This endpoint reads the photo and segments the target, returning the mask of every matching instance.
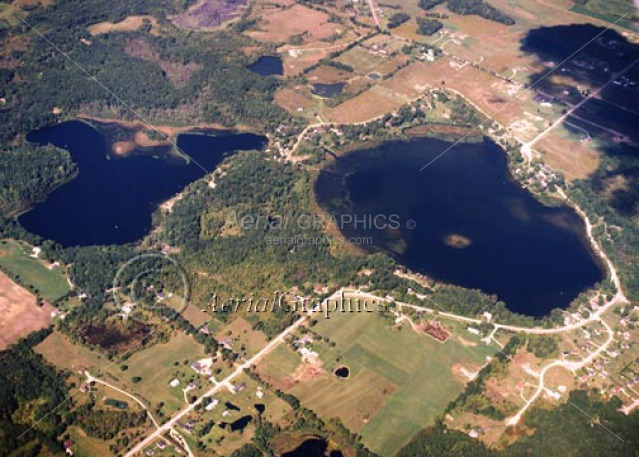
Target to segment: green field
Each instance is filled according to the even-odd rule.
[[[61,267],[50,269],[45,266],[42,261],[30,256],[32,252],[30,246],[26,245],[22,245],[17,242],[10,240],[3,240],[0,245],[0,269],[6,271],[10,276],[19,278],[19,282],[24,285],[33,287],[38,294],[45,298],[48,302],[53,302],[67,294],[70,289]]]
[[[172,414],[186,404],[182,390],[187,385],[190,378],[198,379],[200,385],[210,384],[203,376],[199,376],[188,366],[196,360],[205,357],[204,348],[191,337],[181,332],[172,338],[168,344],[157,344],[147,349],[138,352],[125,362],[129,369],[124,372],[120,372],[117,376],[126,381],[131,393],[148,401],[154,407],[162,401],[165,405],[163,410],[167,415]],[[168,384],[177,374],[182,383],[176,387],[172,387]],[[129,381],[134,377],[139,377],[143,379],[135,385]],[[199,390],[194,390],[189,393],[198,395]],[[184,360],[188,360],[188,364],[184,364]],[[174,365],[178,361],[178,366]]]
[[[611,23],[616,23],[621,26],[633,31],[639,31],[639,25],[635,22],[629,19],[638,13],[631,0],[589,0],[585,6],[575,5],[571,8],[572,11],[599,19]],[[618,19],[626,14],[626,19]]]
[[[102,440],[88,436],[80,427],[74,425],[69,427],[66,432],[69,434],[71,440],[74,444],[72,448],[75,456],[80,457],[91,457],[99,455],[110,455],[109,445],[107,441]]]
[[[465,346],[456,337],[442,344],[425,335],[415,333],[407,324],[402,329],[393,329],[382,318],[362,313],[336,315],[332,319],[320,321],[314,329],[337,344],[334,348],[316,342],[313,347],[320,355],[326,371],[322,377],[297,384],[290,391],[300,399],[302,403],[325,418],[337,416],[351,429],[361,434],[366,445],[381,455],[393,455],[411,439],[417,432],[433,422],[443,411],[447,404],[461,392],[464,385],[461,378],[453,374],[453,365],[460,364],[472,371],[485,363],[485,358],[495,352],[485,345]],[[347,379],[336,378],[332,371],[337,365],[347,365],[351,373]],[[473,336],[467,332],[459,334],[467,341],[473,341]]]

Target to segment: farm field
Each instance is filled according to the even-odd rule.
[[[6,271],[15,277],[19,277],[21,282],[30,287],[49,302],[53,302],[67,294],[70,288],[65,276],[62,271],[62,267],[48,268],[39,259],[31,257],[31,248],[12,240],[3,240],[0,245],[0,268]]]
[[[321,418],[339,417],[350,430],[362,434],[364,444],[381,455],[392,455],[410,440],[415,433],[432,423],[450,401],[463,390],[464,380],[458,373],[461,366],[472,372],[478,370],[494,351],[485,345],[467,346],[456,337],[442,344],[425,335],[416,333],[407,326],[392,329],[385,320],[369,313],[338,314],[333,318],[321,321],[312,329],[336,345],[313,342],[313,350],[319,354],[321,366],[301,364],[301,357],[288,347],[275,350],[258,366],[258,371],[266,380],[296,396],[302,404],[316,412]],[[348,378],[338,378],[332,370],[345,365],[350,371]],[[464,340],[472,340],[472,335],[464,335]]]
[[[332,122],[343,123],[350,123],[365,122],[381,116],[397,109],[407,102],[406,100],[379,86],[375,86],[362,93],[342,103],[334,108],[326,109],[322,114]]]
[[[51,305],[45,303],[40,306],[36,305],[36,297],[25,289],[13,281],[6,275],[0,271],[0,312],[3,318],[0,321],[0,350],[4,350],[6,347],[32,332],[49,326],[51,322],[51,314],[54,309]]]
[[[597,169],[599,162],[599,158],[597,152],[590,147],[592,143],[586,142],[582,142],[572,132],[568,130],[563,125],[555,128],[555,130],[546,136],[537,144],[537,148],[543,155],[545,162],[551,167],[562,172],[567,180],[582,179],[588,176]]]
[[[128,385],[131,393],[145,400],[155,407],[161,402],[164,404],[163,411],[166,415],[176,411],[185,404],[183,389],[188,383],[188,379],[197,379],[201,384],[209,381],[198,375],[190,368],[190,364],[199,359],[205,357],[203,347],[182,332],[176,332],[169,342],[165,344],[157,344],[147,349],[138,352],[128,359],[126,365],[130,368],[125,372],[121,372],[117,375],[122,379],[126,376]],[[169,383],[176,376],[182,381],[177,387],[171,387]],[[136,384],[128,381],[134,377],[143,378]]]
[[[67,336],[58,331],[55,331],[43,341],[35,347],[35,351],[42,355],[51,364],[62,370],[67,370],[76,373],[81,370],[87,369],[93,374],[98,373],[110,363],[108,359],[97,352],[93,351],[82,345],[73,343]]]
[[[326,13],[314,10],[299,4],[295,4],[287,8],[277,9],[262,12],[257,30],[245,33],[258,41],[271,42],[287,42],[293,35],[305,34],[305,41],[316,41],[324,39],[338,33],[342,30],[339,24],[330,24],[328,21],[329,17]]]

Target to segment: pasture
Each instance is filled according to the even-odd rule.
[[[31,257],[32,249],[30,246],[11,240],[3,240],[0,243],[0,269],[4,270],[14,277],[18,277],[19,281],[49,302],[53,302],[67,294],[70,288],[64,273],[64,267],[60,266],[54,267],[45,263],[37,258]]]
[[[67,370],[75,373],[82,370],[89,370],[92,374],[96,374],[109,365],[110,361],[99,353],[88,348],[80,344],[73,343],[67,336],[58,331],[54,331],[47,338],[34,348],[36,352],[40,354],[51,364],[61,370]]]
[[[477,371],[493,353],[492,348],[479,344],[472,346],[474,335],[464,334],[464,344],[456,336],[442,344],[423,334],[417,334],[407,325],[400,328],[389,326],[388,321],[375,315],[363,313],[337,314],[328,320],[321,320],[313,329],[325,339],[321,342],[314,341],[311,349],[319,354],[320,362],[310,369],[308,363],[301,364],[301,357],[288,347],[280,347],[267,356],[258,366],[258,372],[266,380],[298,397],[303,405],[313,410],[322,418],[339,417],[349,429],[362,435],[364,444],[381,455],[392,455],[408,442],[417,432],[433,422],[443,411],[446,405],[461,392],[467,379],[459,373]],[[348,378],[337,377],[332,370],[345,365],[350,371]]]
[[[168,415],[175,412],[185,404],[183,389],[191,379],[197,379],[200,384],[209,384],[207,380],[190,368],[190,364],[197,360],[205,357],[203,347],[192,338],[181,332],[176,332],[169,342],[164,344],[160,343],[138,352],[128,359],[125,363],[129,368],[126,372],[121,372],[117,375],[123,379],[126,375],[127,380],[137,377],[142,379],[137,383],[127,382],[129,392],[144,399],[154,407],[160,403],[164,403],[163,412]],[[180,385],[173,387],[168,383],[175,378],[180,379]],[[199,390],[194,390],[189,394],[197,394]]]

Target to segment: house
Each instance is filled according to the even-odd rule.
[[[209,376],[212,374],[211,369],[213,362],[213,358],[206,358],[195,361],[190,367],[199,374]]]
[[[65,454],[71,456],[75,455],[74,454],[72,448],[74,444],[73,441],[69,440],[68,440],[63,443],[63,446],[65,450]]]
[[[167,447],[167,443],[165,441],[161,440],[157,443],[157,447],[161,450],[165,449]]]
[[[205,408],[206,411],[210,411],[214,409],[219,403],[219,400],[215,399],[213,399]]]
[[[543,107],[551,107],[554,101],[555,100],[551,97],[540,93],[537,93],[532,99]]]
[[[246,383],[244,382],[240,382],[240,383],[234,386],[233,389],[234,393],[236,393],[236,394],[240,392],[246,387]]]
[[[313,342],[313,336],[309,334],[307,334],[297,340],[297,344],[300,345],[305,345]]]

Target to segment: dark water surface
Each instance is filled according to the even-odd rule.
[[[135,241],[146,235],[152,227],[151,216],[159,204],[183,190],[186,185],[204,176],[205,172],[192,161],[188,163],[180,158],[170,154],[170,148],[166,147],[133,154],[126,157],[116,157],[110,154],[108,142],[100,132],[83,122],[70,121],[32,132],[26,137],[28,141],[39,144],[49,143],[68,150],[78,165],[79,173],[75,179],[57,189],[43,202],[19,218],[21,224],[28,230],[45,238],[52,239],[63,245],[121,244]],[[210,172],[228,155],[237,150],[261,149],[265,143],[265,137],[251,134],[222,134],[214,136],[191,133],[179,135],[178,147]]]
[[[345,225],[342,231],[349,236],[372,236],[376,247],[383,250],[408,267],[442,281],[495,294],[513,311],[534,316],[544,315],[556,307],[566,307],[579,293],[602,279],[603,273],[585,238],[583,220],[569,207],[546,207],[510,178],[504,151],[490,141],[458,144],[421,172],[419,170],[449,147],[452,143],[434,139],[422,138],[407,142],[389,142],[375,148],[348,154],[325,168],[319,175],[315,190],[320,205],[336,216],[397,215],[400,221],[398,228]],[[415,221],[416,228],[408,229],[408,220]]]
[[[328,98],[341,94],[346,84],[342,82],[337,83],[327,84],[317,83],[312,85],[312,92],[313,94],[321,97]]]
[[[317,437],[313,437],[306,440],[293,450],[282,454],[282,457],[327,457],[328,443],[324,439]],[[341,457],[344,455],[338,450],[332,450],[328,456],[331,457]]]
[[[278,57],[274,56],[261,56],[256,62],[252,64],[247,67],[249,70],[262,76],[268,76],[283,75],[283,64],[282,60]]]

